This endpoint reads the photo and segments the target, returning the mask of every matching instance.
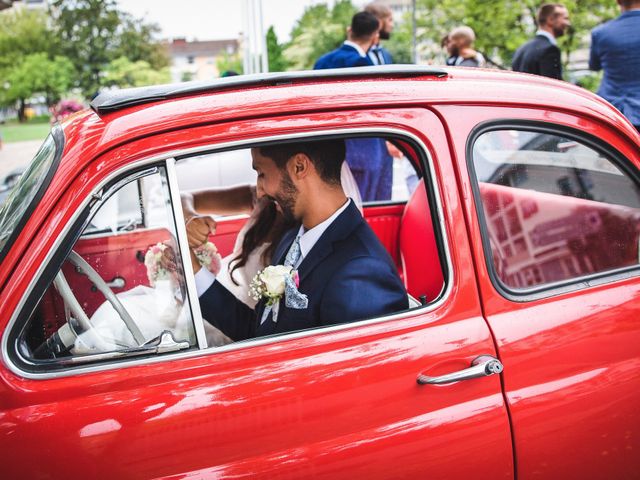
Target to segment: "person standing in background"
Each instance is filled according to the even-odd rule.
[[[482,67],[485,63],[485,59],[480,53],[473,49],[473,44],[476,38],[473,29],[467,26],[461,26],[453,29],[449,34],[447,38],[446,48],[450,56],[447,60],[447,65],[453,66]]]
[[[393,171],[393,159],[389,153],[384,138],[352,138],[346,140],[346,160],[358,186],[363,202],[390,200],[392,195]],[[373,62],[367,53],[371,46],[378,42],[380,23],[374,14],[364,11],[355,14],[349,27],[347,39],[341,47],[320,57],[314,65],[314,69],[343,68],[363,66],[372,66]]]
[[[562,79],[561,53],[557,43],[557,38],[562,36],[570,26],[569,14],[567,9],[563,4],[550,3],[541,6],[538,11],[537,18],[538,29],[534,38],[519,48],[514,55],[512,66],[514,71],[530,73],[557,79]]]
[[[394,27],[392,11],[388,6],[380,2],[372,2],[365,7],[365,11],[374,15],[380,23],[379,34],[379,40],[371,46],[368,52],[368,56],[374,65],[382,65],[394,63],[391,55],[389,51],[380,45],[380,40],[389,40]]]
[[[328,53],[320,57],[314,64],[314,70],[323,69],[356,67],[359,66],[369,66],[374,65],[367,55],[368,49],[378,41],[378,36],[379,24],[378,20],[373,14],[366,12],[360,12],[355,14],[352,18],[351,26],[347,30],[347,39],[339,48]]]
[[[589,68],[596,71],[604,70],[604,75],[597,93],[612,104],[629,119],[636,129],[640,131],[640,0],[617,0],[622,12],[619,17],[595,28],[591,34],[591,46],[589,64]]]

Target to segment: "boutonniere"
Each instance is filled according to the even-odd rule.
[[[262,299],[266,299],[266,305],[261,322],[264,322],[270,311],[273,311],[273,321],[277,322],[278,307],[280,299],[284,296],[286,297],[286,307],[296,309],[305,309],[308,305],[308,297],[298,291],[299,283],[299,273],[290,266],[280,265],[274,266],[269,266],[256,274],[250,284],[249,294],[254,300],[258,301]]]
[[[266,306],[272,306],[278,302],[285,292],[287,277],[297,276],[297,272],[295,272],[291,266],[276,265],[267,267],[255,275],[250,284],[249,294],[254,300],[258,301],[263,298],[266,300]]]

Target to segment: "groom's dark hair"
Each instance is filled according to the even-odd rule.
[[[284,169],[288,160],[298,153],[302,153],[309,157],[322,180],[329,184],[338,185],[341,183],[341,172],[342,164],[345,159],[346,151],[345,143],[343,139],[328,139],[324,140],[296,142],[259,147],[260,154],[273,160],[276,165],[280,170]]]

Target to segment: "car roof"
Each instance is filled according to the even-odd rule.
[[[82,160],[78,156],[70,161],[87,163],[101,153],[138,138],[187,127],[260,116],[298,114],[331,109],[387,108],[396,106],[463,105],[508,105],[529,108],[548,108],[559,109],[613,122],[632,136],[638,134],[614,107],[590,92],[565,82],[517,72],[458,67],[421,67],[407,64],[331,70],[276,73],[230,77],[204,82],[195,82],[120,90],[103,93],[91,102],[92,109],[74,116],[63,124],[66,142],[65,151],[82,147]]]

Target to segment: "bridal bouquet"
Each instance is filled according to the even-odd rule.
[[[201,266],[216,275],[220,272],[222,259],[215,245],[210,241],[207,242],[193,250]]]
[[[147,276],[152,287],[158,282],[166,280],[175,280],[177,273],[176,259],[174,250],[169,246],[163,243],[158,243],[149,248],[145,255],[144,263],[147,270]]]

